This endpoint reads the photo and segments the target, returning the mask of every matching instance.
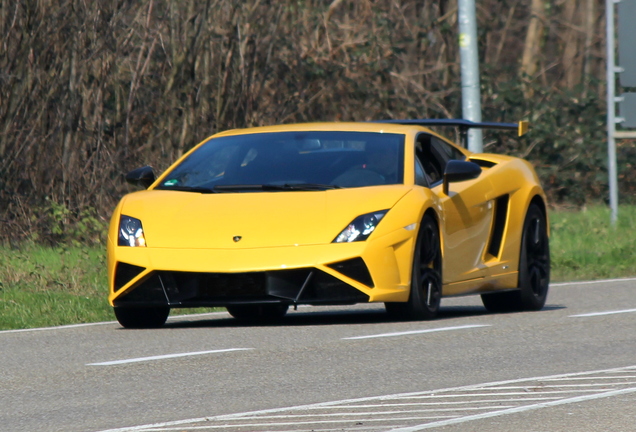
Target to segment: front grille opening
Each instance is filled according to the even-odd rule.
[[[118,291],[129,282],[145,270],[145,268],[138,266],[133,265],[122,262],[118,262],[116,265],[114,283],[114,291],[117,292]]]
[[[115,300],[116,306],[129,305],[150,305],[163,304],[173,307],[203,307],[224,306],[234,304],[274,303],[328,305],[333,304],[351,304],[369,301],[369,296],[339,279],[316,268],[299,269],[262,272],[236,273],[199,273],[164,271],[154,272]]]
[[[363,259],[359,257],[327,265],[331,268],[346,276],[371,288],[375,287],[374,286],[373,280]]]

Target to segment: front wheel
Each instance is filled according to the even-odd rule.
[[[422,320],[430,320],[436,317],[440,306],[442,294],[442,259],[438,226],[434,218],[426,214],[423,219],[419,230],[413,257],[411,285],[409,300],[405,303],[389,302],[385,303],[386,310],[393,317],[399,319]]]
[[[547,223],[545,215],[538,205],[531,204],[526,215],[523,228],[520,255],[518,284],[519,290],[510,292],[485,294],[481,296],[485,307],[492,312],[527,311],[537,311],[544,307],[548,295],[550,272],[550,260],[549,239],[547,233]]]
[[[124,328],[141,329],[149,329],[162,327],[166,321],[170,311],[170,307],[114,307],[114,312],[117,320]]]

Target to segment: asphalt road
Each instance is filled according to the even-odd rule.
[[[5,431],[305,431],[417,431],[427,429],[443,431],[636,431],[636,279],[552,285],[546,309],[535,313],[487,314],[478,297],[444,299],[440,318],[431,322],[393,322],[388,319],[379,305],[368,305],[343,308],[298,308],[281,325],[240,325],[225,313],[169,319],[167,326],[158,330],[123,330],[115,322],[22,331],[0,331],[0,430]]]

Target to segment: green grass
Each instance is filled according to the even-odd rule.
[[[107,292],[105,251],[103,247],[68,246],[53,248],[29,244],[17,249],[0,246],[0,329],[16,329],[113,320],[114,316],[107,302]],[[577,280],[588,280],[632,276],[636,276],[636,206],[622,206],[619,210],[619,219],[616,227],[610,227],[610,217],[608,208],[599,206],[580,211],[550,211],[551,235],[552,281]],[[180,313],[203,311],[199,310],[180,310]]]
[[[610,210],[603,206],[596,206],[579,211],[556,211],[550,212],[551,237],[552,281],[577,280],[587,280],[636,276],[636,206],[620,206],[618,212],[618,220],[614,228],[610,224]]]
[[[113,319],[112,311],[106,302],[107,295],[105,253],[100,247],[63,247],[53,248],[27,244],[23,249],[0,248],[0,329],[26,328],[108,320]]]

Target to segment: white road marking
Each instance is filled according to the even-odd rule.
[[[261,427],[306,425],[348,423],[356,420],[354,419],[344,419],[342,420],[320,420],[304,422],[288,422],[244,423],[239,423],[231,425],[232,428]],[[364,422],[410,421],[415,420],[424,420],[428,419],[435,420],[442,418],[448,418],[453,416],[412,416],[410,417],[396,417],[372,419],[364,418]],[[223,424],[219,425],[210,425],[190,427],[187,430],[208,430],[217,429],[226,430],[230,426]],[[182,427],[156,427],[148,429],[140,429],[144,431],[183,431]],[[106,432],[112,432],[110,431],[103,431]]]
[[[628,381],[626,382],[609,383],[607,382],[598,383],[582,384],[571,384],[549,385],[545,385],[543,384],[539,387],[517,386],[499,386],[501,387],[482,389],[485,390],[513,390],[518,389],[527,391],[531,391],[534,393],[541,393],[535,390],[539,389],[564,388],[572,388],[576,389],[583,388],[590,388],[602,386],[615,385],[629,385],[636,384],[636,382],[632,381]]]
[[[636,388],[629,388],[619,390],[611,391],[589,395],[569,398],[512,408],[486,413],[468,416],[409,427],[393,429],[388,432],[415,432],[426,429],[462,423],[477,420],[512,414],[533,410],[574,403],[632,393],[636,393]]]
[[[606,279],[602,280],[582,281],[576,281],[557,283],[550,283],[549,287],[557,287],[577,285],[586,285],[603,283],[624,282],[629,282],[636,281],[636,278],[620,278],[616,279]]]
[[[238,351],[250,350],[254,348],[233,348],[227,349],[205,351],[181,353],[153,356],[136,358],[112,361],[95,363],[90,363],[86,366],[105,366],[118,365],[130,363],[142,362],[158,360],[177,358],[182,357],[202,355],[208,354],[229,352]]]
[[[590,317],[601,316],[617,314],[629,313],[633,313],[636,312],[636,309],[628,309],[626,310],[621,310],[611,311],[599,312],[587,313],[583,314],[571,315],[568,317]]]
[[[521,396],[530,394],[537,395],[549,395],[566,394],[577,393],[594,392],[598,391],[593,389],[581,390],[583,389],[572,390],[542,391],[530,390],[528,387],[526,390],[517,392],[491,393],[472,393],[460,394],[438,395],[437,394],[422,396],[413,396],[412,399],[427,399],[458,398],[465,398],[463,399],[478,397],[509,396]],[[483,388],[479,390],[486,391],[491,390],[496,391],[498,389]]]
[[[246,417],[260,416],[262,424],[271,428],[258,430],[274,430],[275,423],[266,423],[267,419],[279,414],[293,417],[294,411],[300,415],[309,411],[328,412],[334,409],[348,409],[347,414],[360,407],[369,407],[386,408],[385,400],[390,405],[401,400],[416,400],[429,399],[434,402],[434,398],[461,397],[462,401],[470,395],[475,399],[464,401],[468,408],[484,402],[483,397],[490,401],[509,393],[503,392],[497,394],[482,392],[491,388],[507,386],[511,384],[528,383],[526,387],[529,391],[516,393],[514,395],[526,395],[530,397],[513,398],[506,406],[516,402],[519,406],[489,412],[472,415],[439,415],[437,421],[415,424],[423,416],[401,417],[390,417],[385,420],[394,424],[381,427],[382,431],[394,428],[395,432],[416,431],[448,424],[463,423],[490,417],[507,415],[532,410],[632,393],[636,393],[636,387],[621,388],[615,383],[605,383],[615,389],[602,390],[580,389],[561,392],[542,392],[552,394],[561,393],[578,395],[553,398],[545,402],[534,403],[542,399],[533,389],[539,388],[542,381],[586,378],[595,379],[603,379],[610,375],[615,379],[620,378],[620,373],[628,377],[636,371],[636,366],[556,375],[508,380],[435,390],[351,399],[296,406],[198,418],[111,429],[102,432],[140,432],[176,430],[181,431],[189,431],[211,429],[236,430],[239,425],[245,426]],[[290,423],[278,423],[284,430],[297,432],[308,431],[306,421]],[[376,425],[351,424],[351,428],[345,425],[340,429],[349,431],[379,429]],[[370,422],[372,413],[361,412],[360,422]],[[400,426],[410,421],[412,426]],[[289,430],[287,426],[299,426]],[[462,392],[473,391],[473,395]],[[312,427],[311,430],[321,430]],[[459,392],[463,394],[451,394]]]
[[[627,379],[627,378],[631,379],[636,378],[636,375],[625,375],[621,376],[617,376],[597,377],[588,377],[566,378],[562,378],[548,379],[544,381],[553,381],[555,382],[562,381],[587,380],[602,380],[623,379]]]
[[[355,340],[375,338],[392,337],[435,332],[447,331],[476,328],[487,327],[491,325],[465,325],[461,326],[447,327],[440,328],[428,329],[409,331],[389,333],[371,335],[351,337],[342,338],[342,340]]]
[[[439,412],[448,412],[464,410],[471,411],[477,411],[495,408],[507,408],[511,406],[492,405],[494,406],[466,407],[441,408],[439,409],[420,409],[404,411],[374,411],[370,413],[363,413],[366,415],[384,415],[401,414],[416,413]],[[241,417],[242,420],[247,420],[280,419],[301,418],[305,418],[309,417],[313,418],[328,417],[355,416],[359,416],[362,414],[359,412],[342,412],[334,413],[312,414],[277,415],[261,416],[258,415]],[[355,408],[360,408],[356,404]],[[349,406],[350,410],[353,407]]]
[[[49,330],[53,330],[70,329],[74,328],[92,326],[110,324],[115,323],[115,321],[111,322],[107,322],[89,323],[76,324],[59,326],[50,327],[32,328],[22,329],[4,330],[0,331],[0,334],[16,333],[27,332],[42,331]]]
[[[444,402],[425,402],[403,403],[395,403],[377,404],[355,405],[356,408],[380,408],[391,407],[420,406],[448,406],[465,405],[467,401],[446,401]],[[470,403],[509,403],[526,401],[531,400],[551,400],[558,399],[558,397],[538,397],[536,398],[525,398],[487,399],[472,401]],[[351,409],[351,405],[345,406],[330,406],[329,409]],[[322,409],[322,407],[317,408],[308,408],[308,410],[313,409]],[[499,394],[494,396],[500,396]]]
[[[22,329],[4,330],[0,330],[0,334],[7,333],[12,333],[29,332],[51,330],[59,330],[72,329],[82,327],[95,326],[111,324],[118,324],[117,321],[103,321],[105,322],[85,323],[75,324],[56,326],[48,327],[32,328]],[[194,317],[201,317],[213,315],[228,315],[227,312],[207,312],[209,313],[190,314],[170,316],[169,315],[168,320],[177,320],[185,318]]]

